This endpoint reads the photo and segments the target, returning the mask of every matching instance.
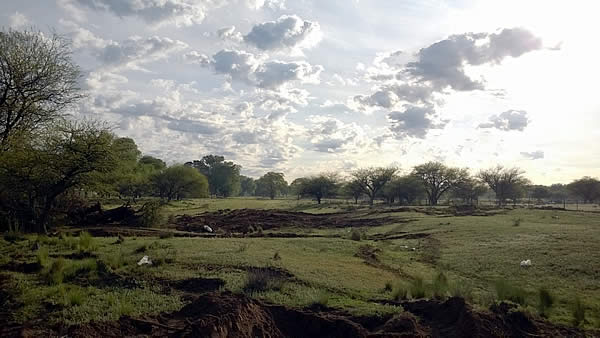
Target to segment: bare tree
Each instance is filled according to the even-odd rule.
[[[83,95],[78,85],[78,81],[81,75],[79,67],[73,62],[71,55],[70,42],[62,36],[55,34],[48,37],[39,32],[33,31],[19,31],[10,30],[0,33],[0,153],[8,148],[8,142],[11,135],[21,131],[31,131],[41,128],[47,123],[64,114],[65,110],[78,101]]]
[[[387,168],[380,167],[378,168],[372,168],[360,169],[352,173],[354,181],[362,191],[362,192],[368,196],[370,205],[373,205],[374,200],[380,190],[391,180],[398,169],[393,167]]]
[[[485,170],[481,170],[477,175],[480,180],[488,185],[495,193],[499,204],[504,205],[507,199],[511,199],[515,200],[520,197],[523,193],[525,185],[529,184],[529,180],[523,176],[525,172],[519,168],[515,167],[511,168],[506,168],[500,165]]]
[[[440,162],[428,162],[414,167],[412,175],[420,179],[424,187],[430,205],[437,205],[440,197],[446,192],[460,183],[466,180],[469,176],[468,170],[448,167]]]

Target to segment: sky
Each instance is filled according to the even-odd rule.
[[[0,26],[4,29],[31,29],[61,34],[72,40],[73,57],[83,71],[81,86],[89,95],[70,113],[74,117],[109,121],[118,136],[133,138],[142,152],[172,163],[182,163],[215,153],[242,165],[242,174],[257,177],[271,170],[285,173],[287,180],[323,172],[347,173],[360,167],[397,166],[405,174],[414,166],[428,161],[441,161],[451,166],[468,167],[473,172],[499,164],[521,167],[535,184],[567,183],[584,175],[599,176],[600,104],[598,93],[600,46],[597,42],[599,1],[370,0],[1,0]]]

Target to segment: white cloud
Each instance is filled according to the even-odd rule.
[[[11,28],[16,29],[22,28],[30,24],[30,22],[28,18],[23,14],[18,11],[9,16],[9,24]]]
[[[398,140],[406,137],[425,138],[430,129],[443,129],[448,121],[435,121],[435,112],[431,106],[422,106],[405,105],[403,111],[396,111],[390,112],[387,116],[391,124],[390,129]]]
[[[531,152],[521,152],[520,154],[524,157],[531,160],[542,159],[544,159],[544,151],[538,150]]]
[[[489,122],[483,123],[479,125],[479,128],[495,128],[504,131],[510,131],[514,130],[518,131],[522,131],[529,125],[529,120],[527,112],[522,110],[509,110],[502,113],[498,115],[494,115],[490,117]]]
[[[244,41],[262,50],[295,49],[303,49],[313,47],[321,40],[322,36],[319,23],[306,21],[295,15],[285,15],[274,21],[269,21],[255,25],[248,34],[244,36]]]

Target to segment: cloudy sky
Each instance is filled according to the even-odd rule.
[[[207,154],[220,154],[242,165],[244,175],[257,176],[272,170],[283,171],[289,179],[323,171],[345,172],[359,167],[397,165],[406,172],[414,165],[437,159],[451,165],[479,169],[498,164],[522,167],[535,183],[567,182],[583,175],[597,176],[600,165],[600,101],[598,95],[600,47],[597,43],[599,1],[590,1],[349,0],[2,0],[1,25],[5,28],[51,30],[72,38],[75,59],[85,72],[82,86],[91,94],[73,115],[92,117],[113,122],[116,134],[134,138],[142,151],[172,163],[198,159]]]

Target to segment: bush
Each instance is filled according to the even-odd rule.
[[[503,280],[496,281],[495,287],[498,298],[501,302],[506,300],[521,305],[525,305],[526,301],[526,293],[524,289],[514,286]]]
[[[361,232],[360,231],[356,229],[352,229],[351,233],[350,234],[350,239],[354,241],[360,241],[362,238]]]
[[[145,227],[158,227],[164,223],[164,216],[161,212],[163,205],[160,201],[156,200],[145,202],[140,211],[140,216],[138,219],[138,226]]]
[[[572,306],[572,315],[573,325],[576,326],[580,326],[585,320],[585,307],[583,303],[579,297],[576,297],[574,302]]]
[[[96,249],[96,245],[94,237],[88,232],[86,231],[82,231],[79,235],[79,251],[83,253],[90,253]]]
[[[416,277],[411,283],[410,291],[412,299],[416,299],[425,298],[426,294],[426,286],[422,278],[420,277]]]
[[[386,292],[389,292],[393,290],[393,283],[391,281],[387,281],[385,284],[384,289],[382,289]]]
[[[551,294],[546,288],[543,287],[539,289],[539,307],[538,309],[541,316],[545,317],[547,316],[547,312],[550,310],[554,303],[554,298]]]
[[[243,290],[246,292],[253,292],[271,290],[280,290],[284,282],[283,278],[279,275],[269,270],[265,269],[255,268],[257,269],[250,269],[247,273],[247,278]]]

